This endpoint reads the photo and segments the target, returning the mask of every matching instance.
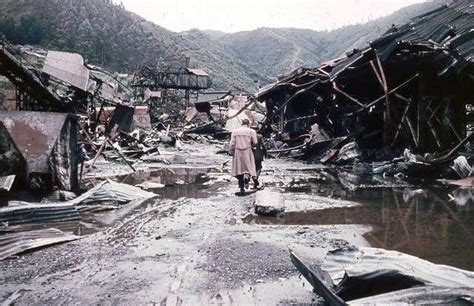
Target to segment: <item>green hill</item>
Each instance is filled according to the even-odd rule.
[[[287,72],[299,66],[314,66],[343,52],[378,36],[390,27],[392,23],[404,23],[410,18],[434,7],[434,3],[425,3],[408,7],[390,16],[361,25],[351,26],[329,32],[319,32],[308,30],[262,28],[254,31],[229,34],[217,31],[207,31],[193,30],[177,33],[156,25],[108,0],[0,0],[0,34],[16,44],[32,44],[51,49],[69,51],[81,53],[89,63],[100,65],[115,71],[131,73],[138,70],[142,65],[155,65],[159,63],[173,66],[182,65],[185,56],[190,56],[195,66],[205,69],[211,75],[215,89],[245,89],[253,92],[256,88],[254,80],[268,81],[278,74]]]

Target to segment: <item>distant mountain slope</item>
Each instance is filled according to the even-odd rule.
[[[428,11],[436,8],[449,1],[438,0],[409,6],[389,15],[364,24],[348,26],[329,32],[321,32],[301,29],[281,28],[262,28],[252,31],[233,33],[222,36],[210,36],[223,45],[223,47],[236,53],[239,59],[252,69],[265,76],[275,76],[281,73],[286,73],[295,69],[300,66],[312,67],[319,64],[323,61],[337,57],[354,48],[362,46],[384,33],[394,24],[404,24],[414,17]]]
[[[178,65],[183,63],[185,55],[190,55],[194,63],[210,72],[215,88],[245,88],[250,89],[256,87],[250,77],[252,73],[235,57],[233,58],[218,48],[207,36],[197,31],[186,33],[175,33],[149,22],[137,15],[129,12],[108,0],[0,0],[0,31],[14,24],[20,31],[28,34],[22,35],[15,33],[14,38],[19,39],[18,43],[30,43],[39,44],[47,48],[72,51],[80,53],[92,63],[104,66],[114,70],[128,72],[138,70],[141,65],[155,64],[162,62],[167,64]],[[29,36],[41,36],[40,40],[27,41]],[[30,30],[35,32],[30,34]]]
[[[308,30],[262,28],[254,31],[229,34],[217,31],[204,31],[194,30],[178,33],[173,32],[147,21],[141,17],[126,10],[121,6],[113,4],[110,0],[0,0],[0,36],[4,35],[15,43],[40,45],[47,48],[81,53],[89,62],[122,72],[132,72],[138,70],[140,66],[156,64],[177,65],[182,64],[185,56],[191,56],[193,62],[210,73],[215,89],[242,89],[253,91],[257,88],[253,80],[264,82],[281,73],[287,72],[299,66],[314,66],[341,53],[348,49],[361,45],[385,32],[394,23],[401,23],[440,4],[427,3],[411,6],[392,15],[363,25],[350,26],[330,32],[319,32]]]

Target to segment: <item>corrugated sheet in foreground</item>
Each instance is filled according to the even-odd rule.
[[[12,256],[28,251],[56,244],[75,240],[81,238],[78,236],[67,234],[57,229],[52,228],[26,232],[11,233],[0,235],[0,260],[3,260]]]
[[[451,266],[435,264],[414,256],[399,252],[376,248],[369,248],[363,247],[359,248],[353,247],[346,247],[328,253],[322,268],[329,273],[336,284],[340,281],[345,273],[349,275],[355,275],[383,269],[390,269],[397,270],[404,274],[412,276],[424,282],[429,285],[447,287],[465,287],[474,288],[474,272],[460,269]]]

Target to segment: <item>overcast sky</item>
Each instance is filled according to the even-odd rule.
[[[329,30],[346,25],[359,23],[387,15],[405,6],[416,3],[425,2],[425,0],[121,0],[126,8],[157,24],[174,31],[183,31],[195,28],[203,30],[208,29],[232,32],[251,30],[261,27],[286,27],[303,28],[317,30]],[[120,4],[120,0],[116,0]]]

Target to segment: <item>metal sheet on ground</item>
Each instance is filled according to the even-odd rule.
[[[26,232],[15,233],[0,235],[0,260],[3,260],[15,255],[28,251],[52,245],[75,240],[81,238],[78,236],[67,234],[57,229],[52,228],[48,229]]]

